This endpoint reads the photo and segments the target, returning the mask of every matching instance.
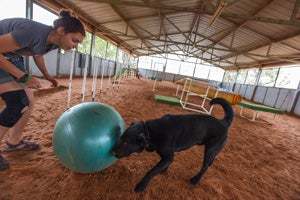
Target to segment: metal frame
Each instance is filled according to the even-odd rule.
[[[271,123],[263,119],[262,119],[259,117],[260,115],[263,111],[249,109],[248,107],[248,109],[253,111],[253,113],[252,117],[247,117],[247,116],[243,114],[243,111],[244,107],[242,106],[240,106],[241,110],[240,108],[240,112],[239,114],[241,117],[253,122],[257,122],[262,123],[271,124]],[[274,114],[273,117],[272,121],[274,121],[276,118],[277,114],[276,113],[272,113]],[[268,113],[270,113],[269,111]]]
[[[213,106],[211,106],[208,110],[205,106],[206,101],[209,100],[209,101],[212,99],[208,98],[208,94],[210,89],[215,87],[216,86],[207,83],[194,80],[189,78],[185,78],[185,81],[183,86],[181,95],[180,99],[180,103],[183,109],[185,109],[202,113],[210,115],[213,109]],[[196,93],[190,90],[193,86],[194,88],[193,83],[200,84],[207,86],[206,90],[204,94]],[[189,101],[189,97],[192,96],[198,97],[202,100],[200,104],[193,103]],[[218,94],[218,90],[215,95],[216,98]],[[178,92],[178,88],[177,87],[177,91],[176,94]]]

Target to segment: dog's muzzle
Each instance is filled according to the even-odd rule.
[[[118,154],[115,152],[110,153],[115,157],[119,159],[120,158],[127,157],[129,156],[123,155]]]

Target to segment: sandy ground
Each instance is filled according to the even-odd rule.
[[[114,164],[103,170],[95,173],[85,174],[77,173],[63,166],[56,157],[52,145],[53,129],[57,120],[67,108],[68,90],[68,78],[58,78],[62,87],[51,89],[48,83],[43,82],[44,89],[35,92],[36,98],[35,110],[24,132],[24,139],[39,142],[43,148],[33,152],[9,152],[3,154],[10,162],[11,168],[0,172],[0,200],[10,200],[33,199],[37,200],[88,199],[110,200],[127,199],[191,200],[206,199],[260,199],[278,199],[293,200],[300,199],[300,122],[299,117],[288,115],[280,115],[273,122],[271,114],[264,114],[260,117],[272,122],[272,124],[254,123],[239,116],[239,106],[234,106],[235,116],[233,123],[229,131],[229,139],[228,143],[205,174],[199,184],[194,186],[189,183],[189,179],[199,171],[202,165],[203,153],[203,147],[195,146],[185,151],[176,153],[174,161],[169,168],[168,172],[154,177],[144,192],[138,194],[133,191],[136,183],[158,162],[159,158],[156,153],[143,152],[139,154],[134,154],[130,157],[117,160]],[[96,101],[104,103],[116,109],[122,116],[127,126],[134,121],[144,120],[161,117],[165,114],[196,113],[184,109],[180,106],[162,103],[154,101],[154,94],[174,96],[176,86],[171,83],[159,82],[155,91],[152,91],[153,81],[146,79],[129,79],[121,81],[120,86],[106,90],[107,80],[103,83],[103,92],[96,95]],[[71,106],[81,103],[82,78],[74,78],[72,89]],[[91,88],[92,79],[88,78],[87,83],[85,101],[91,101]],[[223,110],[217,106],[213,109],[213,115],[219,118],[223,117]],[[1,142],[0,148],[4,147],[4,138]],[[97,91],[99,91],[100,80],[97,84]]]

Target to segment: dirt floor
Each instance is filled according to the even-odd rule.
[[[129,199],[163,200],[236,199],[243,199],[272,200],[276,199],[295,200],[300,199],[300,118],[289,115],[280,115],[272,122],[273,114],[265,113],[261,116],[272,124],[254,123],[239,116],[240,106],[234,105],[235,118],[229,130],[229,142],[217,157],[198,185],[194,186],[189,183],[189,179],[199,171],[202,165],[203,153],[203,147],[195,146],[187,150],[177,153],[167,173],[155,176],[142,194],[133,192],[136,183],[158,162],[159,158],[156,153],[143,152],[118,160],[109,167],[99,172],[87,174],[77,173],[63,166],[55,155],[52,144],[53,129],[58,118],[66,111],[68,96],[68,78],[59,78],[60,88],[49,88],[49,84],[43,80],[44,89],[35,92],[36,98],[35,110],[24,132],[24,139],[39,142],[43,148],[33,152],[2,152],[3,156],[10,162],[11,168],[0,172],[0,200],[25,200],[29,199],[42,200],[47,199],[52,200],[87,199],[108,200]],[[174,96],[176,91],[176,85],[159,81],[155,91],[153,91],[153,81],[146,79],[128,79],[122,81],[118,87],[107,89],[107,79],[103,83],[103,90],[101,94],[96,93],[96,101],[106,104],[116,109],[121,115],[127,126],[134,121],[158,118],[166,114],[196,113],[184,109],[180,106],[157,102],[153,99],[155,94]],[[82,78],[75,78],[72,85],[71,106],[81,103]],[[91,101],[92,78],[88,78],[87,83],[85,101]],[[223,110],[216,105],[213,111],[213,115],[219,118],[223,118]],[[0,147],[4,147],[5,138],[2,139]],[[100,81],[97,81],[97,91],[99,91]]]

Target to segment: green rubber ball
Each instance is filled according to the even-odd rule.
[[[120,114],[113,108],[105,104],[94,102],[85,102],[72,107],[62,114],[57,121],[54,128],[53,140],[52,141],[55,154],[61,163],[68,168],[74,171],[82,173],[90,173],[100,171],[111,165],[118,159],[111,154],[111,152],[114,146],[120,142],[120,138],[125,130],[125,124]]]

